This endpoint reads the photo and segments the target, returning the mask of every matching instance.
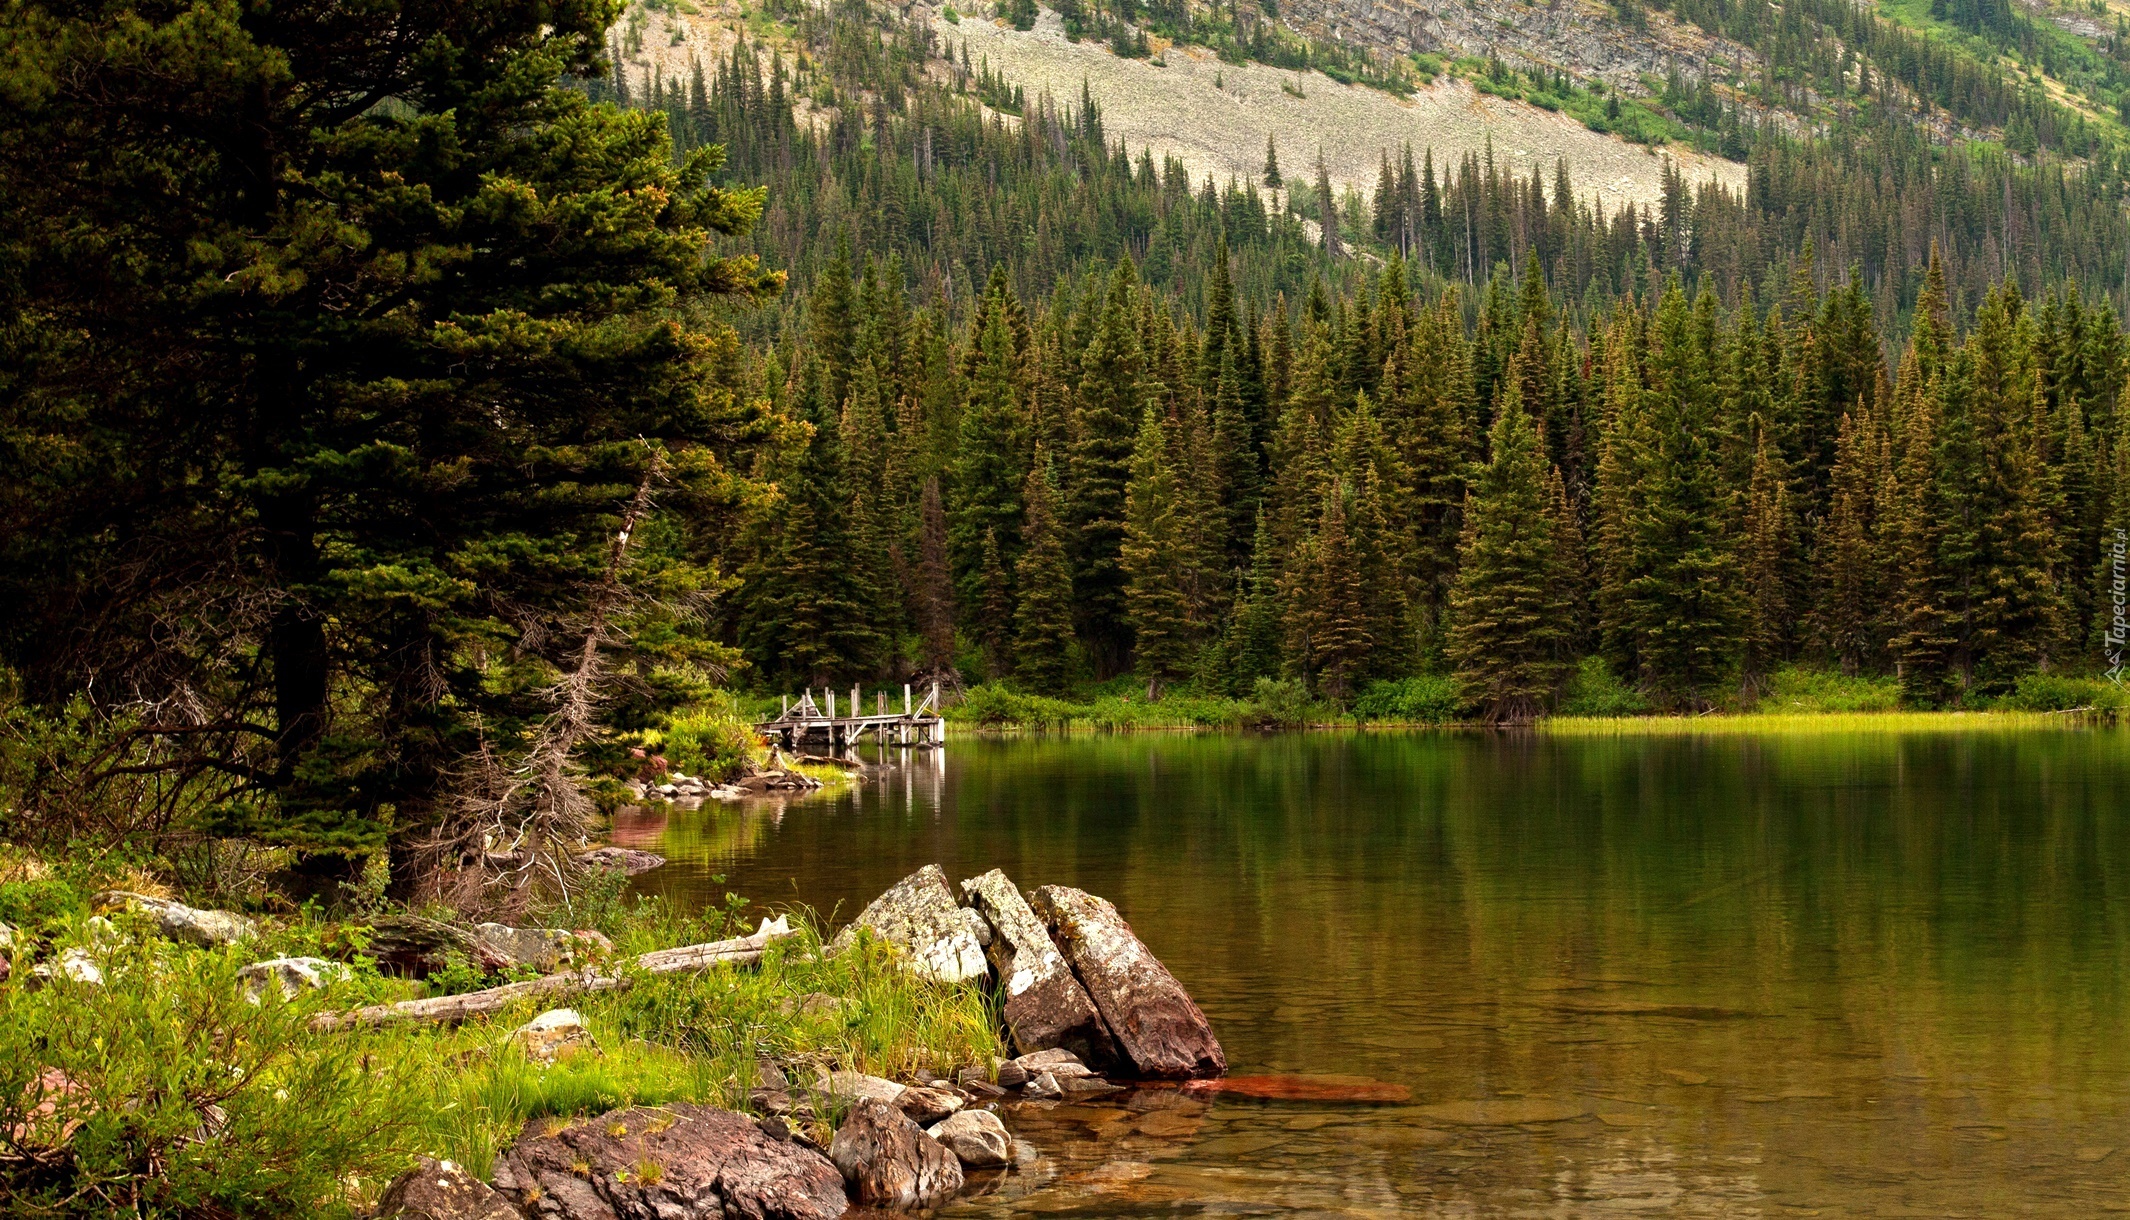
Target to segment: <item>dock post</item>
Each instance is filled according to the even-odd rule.
[[[903,683],[903,703],[902,710],[905,717],[909,716],[911,712],[911,684]]]
[[[789,715],[789,699],[788,694],[780,697],[780,720],[788,719]]]
[[[855,719],[863,716],[860,695],[860,688],[859,684],[854,684],[851,693],[850,709],[849,714],[851,718]]]
[[[826,716],[832,723],[836,716],[835,693],[832,688],[824,688],[826,703]]]

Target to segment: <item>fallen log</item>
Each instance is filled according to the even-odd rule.
[[[557,974],[468,993],[369,1006],[341,1013],[322,1013],[312,1018],[308,1026],[315,1032],[413,1022],[450,1024],[499,1012],[524,999],[541,1000],[628,988],[634,976],[587,971]],[[720,965],[757,965],[769,945],[795,934],[784,916],[772,920],[764,919],[758,931],[750,936],[649,952],[636,958],[636,965],[645,974],[668,974]]]

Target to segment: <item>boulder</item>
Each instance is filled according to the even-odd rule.
[[[493,1184],[531,1216],[559,1220],[613,1220],[617,1217],[674,1220],[832,1220],[848,1210],[842,1175],[826,1157],[793,1141],[779,1140],[743,1115],[712,1107],[681,1103],[661,1107],[619,1110],[545,1134],[546,1120],[535,1120],[496,1165]]]
[[[1094,1003],[1020,892],[1000,869],[960,883],[969,904],[989,922],[993,934],[985,952],[1000,981],[1004,1021],[1016,1047],[1025,1053],[1063,1046],[1085,1061],[1106,1065],[1115,1061],[1115,1049]]]
[[[307,989],[322,989],[330,983],[347,979],[352,973],[346,965],[314,957],[284,957],[257,962],[242,968],[237,976],[247,996],[256,1002],[270,983],[278,984],[282,997],[286,1000]]]
[[[827,951],[834,956],[853,945],[860,929],[867,929],[902,952],[917,973],[942,982],[957,983],[982,978],[988,970],[983,947],[991,938],[989,926],[978,913],[959,905],[940,867],[929,865],[905,878],[878,897],[832,940]]]
[[[1012,1139],[1001,1119],[993,1112],[986,1110],[961,1110],[929,1129],[929,1134],[952,1152],[965,1168],[976,1169],[1003,1167],[1013,1162]]]
[[[859,1204],[880,1207],[932,1207],[944,1202],[963,1186],[964,1177],[957,1157],[900,1111],[877,1099],[868,1098],[858,1101],[830,1144],[829,1155]]]
[[[914,1121],[924,1126],[928,1126],[960,1110],[966,1104],[961,1096],[946,1089],[920,1086],[905,1088],[894,1104]]]
[[[412,915],[387,915],[372,921],[367,952],[382,966],[396,973],[423,979],[445,968],[452,958],[458,958],[487,973],[503,968],[508,962],[492,957],[471,931],[434,920]]]
[[[1104,899],[1070,887],[1045,886],[1031,894],[1031,909],[1043,920],[1101,1014],[1123,1060],[1142,1076],[1160,1078],[1214,1077],[1226,1073],[1225,1056],[1204,1015],[1173,976],[1131,930],[1114,906]]]
[[[89,986],[102,986],[105,980],[104,971],[86,950],[76,947],[63,950],[56,959],[39,963],[29,968],[27,985],[34,988],[53,981],[73,982]]]
[[[375,1214],[378,1220],[523,1220],[523,1213],[498,1192],[451,1161],[438,1161],[423,1157],[415,1168],[401,1175],[385,1190]]]
[[[892,1106],[898,1104],[907,1087],[896,1082],[854,1071],[838,1071],[826,1074],[817,1089],[830,1096],[850,1100],[875,1099]]]
[[[1029,1078],[1047,1071],[1061,1080],[1070,1077],[1096,1075],[1075,1054],[1063,1048],[1053,1048],[1017,1057],[1001,1067],[1001,1079],[1005,1077],[1007,1066],[1017,1068]]]
[[[529,1058],[540,1063],[551,1063],[565,1052],[594,1045],[594,1041],[580,1014],[572,1009],[562,1008],[543,1012],[513,1032],[512,1039],[523,1046]]]
[[[531,969],[543,973],[611,955],[614,946],[603,934],[592,930],[574,931],[539,928],[515,928],[496,923],[477,924],[473,933],[478,958],[495,969]]]
[[[652,852],[609,845],[580,853],[576,858],[579,864],[588,868],[603,869],[619,869],[629,876],[636,876],[662,867],[667,861],[664,857]]]
[[[120,907],[145,914],[153,918],[162,932],[173,939],[208,947],[231,944],[255,936],[255,927],[249,919],[229,911],[197,909],[174,901],[125,891],[104,891],[92,897],[92,904],[99,907]]]

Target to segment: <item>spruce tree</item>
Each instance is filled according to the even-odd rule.
[[[1082,357],[1083,376],[1079,389],[1067,513],[1076,546],[1074,561],[1075,598],[1080,630],[1100,679],[1121,671],[1129,653],[1130,632],[1124,604],[1124,574],[1118,562],[1125,530],[1125,492],[1130,476],[1134,442],[1142,405],[1143,357],[1136,326],[1135,272],[1128,259],[1114,269],[1092,338]]]
[[[1023,494],[1025,509],[1025,545],[1014,573],[1019,596],[1015,613],[1014,674],[1019,683],[1040,694],[1064,694],[1074,673],[1071,571],[1064,526],[1060,518],[1056,482],[1048,455],[1039,449]]]
[[[950,548],[963,605],[981,607],[986,598],[985,547],[997,546],[1005,563],[1018,551],[1021,515],[1020,494],[1028,471],[1023,450],[1027,421],[1023,405],[1012,328],[1002,300],[994,296],[986,308],[969,385],[969,398],[961,413],[958,444],[953,467]]]
[[[1145,410],[1135,444],[1126,508],[1126,528],[1121,550],[1121,565],[1127,579],[1126,599],[1137,673],[1147,681],[1148,698],[1157,698],[1163,685],[1188,674],[1196,652],[1188,592],[1190,558],[1166,433],[1158,414],[1151,406]]]
[[[1276,147],[1273,137],[1268,134],[1264,166],[1261,178],[1262,183],[1268,190],[1278,190],[1284,185],[1279,166]]]
[[[1741,570],[1746,616],[1741,663],[1746,686],[1756,688],[1788,656],[1792,645],[1793,608],[1789,583],[1794,543],[1794,524],[1786,482],[1780,475],[1765,432],[1756,446],[1748,490],[1741,549]]]
[[[1569,607],[1559,601],[1561,573],[1547,491],[1549,473],[1538,432],[1519,401],[1513,381],[1506,383],[1489,436],[1489,459],[1476,473],[1465,509],[1458,576],[1451,595],[1448,649],[1463,701],[1491,723],[1527,723],[1543,713],[1564,677]]]

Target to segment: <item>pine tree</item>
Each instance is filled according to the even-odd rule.
[[[1027,423],[1020,390],[1019,368],[1010,321],[1001,297],[993,295],[986,307],[969,384],[969,398],[961,414],[952,483],[954,501],[950,516],[950,549],[963,605],[983,606],[988,585],[983,573],[986,546],[998,546],[1004,563],[1018,552],[1021,516],[1020,493],[1028,471],[1023,451]]]
[[[1126,598],[1137,672],[1147,681],[1149,698],[1157,698],[1162,685],[1187,675],[1196,651],[1188,592],[1190,558],[1166,433],[1156,410],[1147,407],[1137,436],[1127,497],[1126,526],[1120,562],[1127,579]]]
[[[1289,652],[1307,681],[1335,703],[1345,701],[1373,643],[1368,632],[1369,612],[1364,600],[1364,578],[1352,546],[1343,498],[1335,489],[1325,496],[1315,530],[1300,541],[1288,563],[1282,592]]]
[[[1026,508],[1025,545],[1014,575],[1020,598],[1015,612],[1014,673],[1018,681],[1037,693],[1059,695],[1067,690],[1074,671],[1071,571],[1064,527],[1060,519],[1056,483],[1047,454],[1039,450],[1022,496]]]
[[[955,589],[948,549],[948,525],[938,476],[927,478],[920,498],[918,560],[911,596],[918,633],[922,671],[936,677],[950,674],[954,667],[955,647]]]
[[[1794,522],[1786,482],[1779,473],[1765,432],[1756,446],[1748,490],[1741,550],[1746,618],[1741,659],[1743,675],[1748,688],[1755,688],[1791,653],[1793,612],[1789,585],[1794,543]]]
[[[1268,135],[1264,166],[1261,179],[1263,186],[1270,190],[1278,190],[1284,185],[1278,162],[1276,145],[1272,136]]]
[[[1314,192],[1321,232],[1320,244],[1325,253],[1333,258],[1342,258],[1345,254],[1345,244],[1341,238],[1337,199],[1333,191],[1326,164],[1320,149],[1317,159]]]
[[[990,528],[985,534],[975,586],[975,603],[977,610],[976,636],[982,651],[987,679],[995,680],[1006,675],[1011,667],[1011,647],[1014,618],[1013,592],[996,531]]]
[[[1564,677],[1570,607],[1559,603],[1561,574],[1547,492],[1549,473],[1539,436],[1510,381],[1496,406],[1487,462],[1475,476],[1465,508],[1459,571],[1451,596],[1448,651],[1464,702],[1493,723],[1528,723],[1544,711]]]
[[[1142,405],[1143,357],[1136,326],[1135,272],[1127,259],[1114,269],[1091,340],[1083,354],[1067,513],[1075,538],[1074,583],[1080,630],[1100,679],[1121,671],[1129,652],[1130,631],[1124,604],[1124,574],[1118,562],[1125,530],[1125,494],[1130,475],[1135,433]]]
[[[1818,604],[1814,617],[1817,636],[1845,674],[1861,673],[1882,648],[1880,625],[1886,617],[1884,601],[1890,586],[1879,533],[1878,510],[1882,483],[1890,478],[1882,436],[1869,415],[1859,419],[1844,414],[1840,424],[1830,482],[1828,515],[1820,527],[1816,555],[1819,585]]]

